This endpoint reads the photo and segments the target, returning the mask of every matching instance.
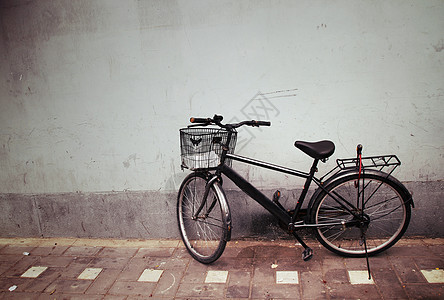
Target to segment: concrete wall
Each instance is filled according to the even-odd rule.
[[[175,193],[185,173],[180,170],[178,128],[185,126],[190,116],[210,116],[216,113],[224,115],[227,121],[246,119],[268,119],[274,124],[271,128],[241,130],[237,153],[307,170],[311,161],[293,147],[294,140],[332,139],[336,144],[335,158],[353,156],[357,143],[362,143],[366,155],[396,153],[404,165],[394,174],[414,191],[416,204],[411,234],[444,235],[443,230],[430,231],[430,217],[442,208],[442,180],[444,176],[444,108],[443,93],[444,5],[442,1],[113,1],[53,1],[3,0],[0,4],[0,196],[1,236],[44,236],[177,237],[175,218]],[[278,187],[292,190],[300,186],[301,181],[238,165],[251,181],[266,190]],[[240,235],[255,235],[257,209],[242,207],[251,222],[242,223]],[[319,168],[322,173],[335,165],[332,160]],[[431,224],[444,229],[442,218],[438,217]],[[245,199],[233,190],[235,199]]]

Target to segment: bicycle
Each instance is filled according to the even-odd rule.
[[[192,257],[201,263],[208,264],[217,260],[222,254],[227,243],[231,238],[232,223],[230,210],[223,187],[222,174],[277,218],[284,229],[295,237],[304,248],[302,259],[306,261],[313,257],[313,252],[295,231],[300,228],[313,228],[318,241],[329,250],[340,255],[350,257],[366,257],[370,277],[368,257],[383,252],[395,244],[405,233],[411,217],[411,209],[414,205],[412,196],[405,186],[391,175],[401,163],[396,155],[385,155],[362,157],[362,146],[358,144],[356,158],[336,159],[337,166],[318,179],[315,175],[319,161],[325,162],[334,153],[335,147],[334,143],[327,140],[316,142],[295,141],[295,146],[314,160],[309,172],[305,172],[234,154],[237,137],[236,128],[243,126],[271,126],[271,122],[254,120],[231,124],[222,124],[223,116],[216,115],[212,118],[190,118],[192,125],[180,130],[182,169],[187,168],[194,171],[183,180],[179,190],[177,202],[177,215],[180,233],[186,248]],[[287,210],[279,203],[280,191],[276,191],[271,199],[266,196],[240,175],[231,166],[232,161],[244,163],[298,177],[305,178],[304,187],[293,210]],[[306,209],[301,209],[312,182],[316,184],[317,188],[310,199]]]

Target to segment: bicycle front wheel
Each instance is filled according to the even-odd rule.
[[[324,226],[317,227],[315,231],[317,239],[328,249],[340,255],[351,257],[362,257],[366,255],[365,246],[369,256],[382,252],[394,245],[402,237],[408,226],[411,214],[410,198],[404,187],[394,178],[382,172],[370,172],[359,175],[353,174],[340,178],[329,184],[317,198],[314,203],[311,215],[312,220],[315,224]]]
[[[188,251],[194,259],[202,263],[208,264],[213,262],[219,258],[225,249],[226,243],[229,238],[229,209],[226,203],[224,194],[220,186],[217,182],[213,182],[209,188],[208,196],[204,200],[205,189],[209,183],[205,175],[200,173],[193,173],[186,177],[181,186],[179,191],[177,205],[177,214],[180,233],[183,241]]]

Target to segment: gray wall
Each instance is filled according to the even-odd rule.
[[[0,3],[0,198],[0,236],[63,236],[176,238],[175,210],[175,193],[185,173],[180,170],[178,128],[186,126],[189,116],[210,116],[216,113],[223,114],[227,121],[246,119],[268,119],[274,124],[271,128],[239,131],[238,153],[301,169],[308,169],[310,161],[293,147],[294,140],[332,139],[336,144],[334,158],[353,156],[357,143],[363,143],[365,155],[396,153],[403,163],[395,175],[413,191],[417,207],[409,234],[444,235],[442,230],[431,230],[429,225],[444,229],[442,219],[431,217],[441,210],[442,180],[444,176],[444,108],[443,93],[444,5],[442,1],[100,1],[47,1],[5,0]],[[298,180],[238,165],[239,170],[255,184],[268,191],[276,187],[291,190],[298,189],[302,183]],[[239,236],[257,235],[256,216],[264,214],[254,203],[237,207],[248,216],[240,219]],[[229,194],[243,204],[247,199],[234,190]],[[324,172],[335,165],[333,159],[319,169]],[[273,221],[266,219],[266,228]]]

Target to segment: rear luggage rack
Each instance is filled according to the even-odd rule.
[[[401,164],[400,160],[398,159],[396,155],[383,155],[385,156],[380,156],[362,157],[362,168],[365,169],[371,168],[375,169],[379,169],[380,171],[384,168],[389,167],[393,167],[393,170]],[[347,170],[359,168],[358,158],[347,158],[345,159],[338,159],[336,160],[338,167],[342,170]]]
[[[371,169],[382,171],[385,168],[384,172],[387,173],[387,176],[391,175],[393,172],[401,163],[396,155],[381,155],[383,156],[378,156],[362,157],[362,170]],[[345,170],[354,170],[359,171],[359,162],[358,158],[347,158],[343,159],[336,159],[337,166],[318,179],[322,182],[326,178],[334,175]]]

